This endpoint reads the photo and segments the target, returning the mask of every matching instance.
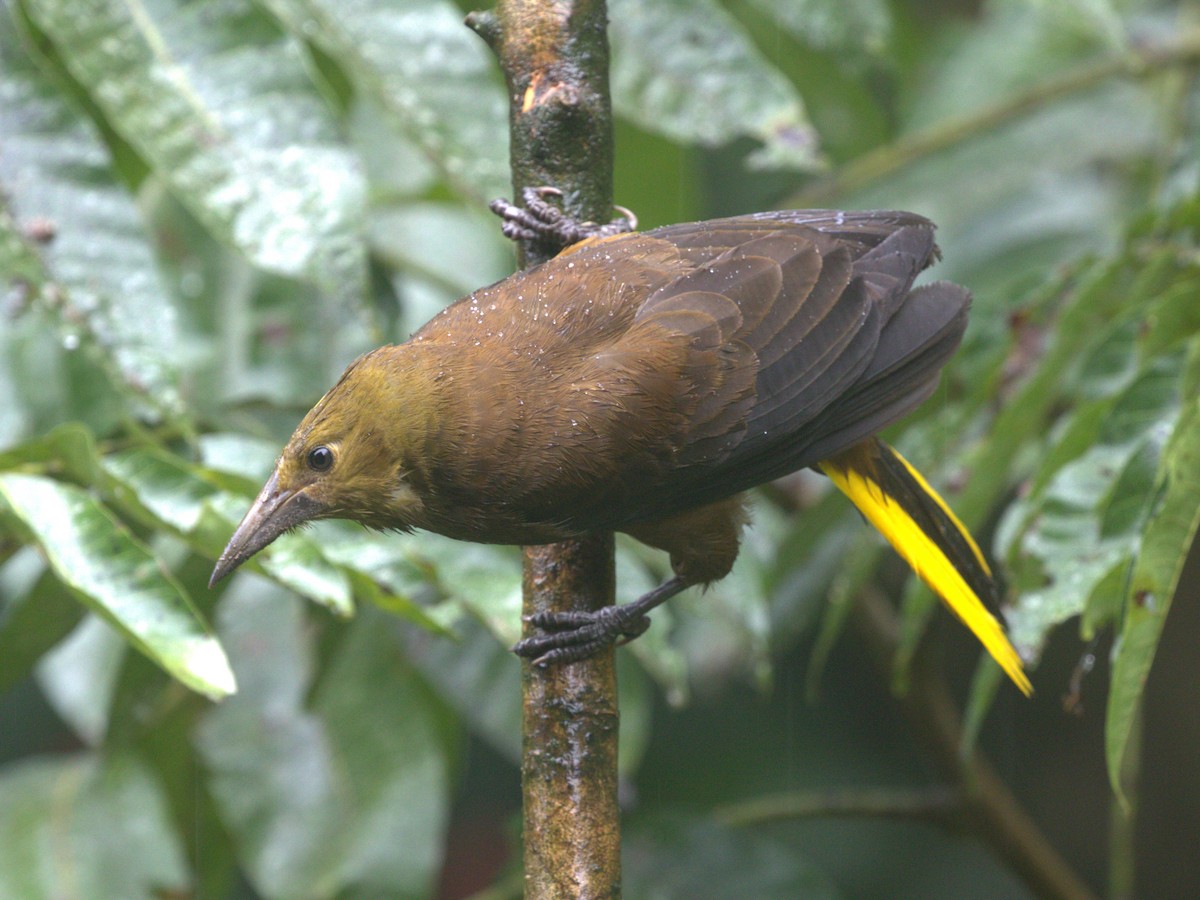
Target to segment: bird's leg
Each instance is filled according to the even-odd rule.
[[[489,208],[503,220],[502,233],[513,241],[542,241],[565,247],[591,237],[605,237],[636,230],[637,220],[633,213],[622,207],[615,207],[623,216],[604,225],[572,219],[545,198],[561,196],[561,191],[552,187],[525,187],[522,194],[523,206],[517,206],[502,198],[491,201]]]
[[[532,660],[534,665],[543,667],[549,664],[571,662],[586,658],[615,642],[624,643],[644,633],[650,624],[647,613],[693,584],[679,576],[675,576],[636,600],[625,604],[606,606],[594,611],[543,612],[527,617],[526,621],[545,632],[519,641],[512,649],[518,655]]]

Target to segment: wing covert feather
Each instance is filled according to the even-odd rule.
[[[911,290],[914,278],[936,256],[932,222],[903,212],[790,211],[679,225],[582,243],[548,263],[505,283],[505,291],[484,288],[432,320],[417,339],[452,343],[469,316],[486,331],[520,335],[519,344],[506,339],[504,360],[540,371],[548,386],[527,433],[580,434],[560,463],[527,477],[526,508],[560,509],[578,503],[572,520],[587,528],[614,527],[708,503],[814,463],[890,423],[928,396],[963,330],[968,294],[951,284]]]
[[[939,283],[912,291],[913,281],[936,255],[931,222],[906,213],[768,213],[717,222],[672,226],[649,233],[672,244],[692,270],[656,289],[639,308],[634,322],[664,328],[693,345],[675,401],[684,422],[667,487],[652,490],[657,514],[703,504],[805,467],[885,427],[925,399],[937,383],[939,371],[961,338],[969,294],[957,286]],[[712,330],[700,324],[718,321],[722,340],[714,346]],[[622,341],[637,341],[636,327]]]

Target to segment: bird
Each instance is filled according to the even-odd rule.
[[[301,421],[214,568],[212,585],[285,532],[323,517],[351,519],[376,530],[427,530],[465,541],[527,545],[546,544],[595,532],[619,531],[668,554],[673,576],[635,601],[590,612],[543,612],[531,618],[535,632],[513,648],[538,666],[572,662],[644,633],[652,609],[687,588],[708,585],[730,573],[748,520],[745,491],[802,469],[819,471],[840,489],[974,635],[1026,696],[1033,687],[998,615],[999,587],[977,542],[925,478],[877,433],[928,399],[964,334],[971,297],[965,288],[942,280],[914,286],[917,276],[940,257],[931,220],[903,211],[783,210],[636,230],[570,231],[576,242],[548,261],[482,288],[445,308],[403,343],[381,347],[359,357]],[[514,206],[505,233],[526,236],[531,214]]]

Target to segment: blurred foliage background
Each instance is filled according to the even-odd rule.
[[[506,650],[519,631],[519,554],[420,535],[397,538],[331,522],[282,540],[224,586],[206,587],[212,563],[295,423],[359,351],[404,337],[444,304],[511,271],[514,262],[485,201],[508,193],[506,101],[496,65],[450,0],[4,0],[0,21],[0,781],[0,897],[503,897],[519,895],[518,663]],[[644,227],[776,207],[907,207],[937,220],[944,259],[935,272],[974,290],[972,327],[937,396],[891,436],[978,533],[1009,584],[1009,626],[1032,668],[1037,697],[1020,699],[851,511],[816,478],[798,477],[761,493],[738,569],[704,596],[679,599],[620,655],[627,897],[1022,897],[1032,892],[990,830],[959,814],[980,746],[1027,813],[1029,841],[1053,848],[1092,892],[1119,897],[1200,895],[1196,560],[1187,561],[1200,507],[1199,7],[1151,0],[610,0],[618,202],[635,209]],[[663,558],[619,541],[619,594],[630,600],[660,578]],[[945,696],[954,697],[948,735],[927,728]]]

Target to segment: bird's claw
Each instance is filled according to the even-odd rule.
[[[644,633],[651,623],[646,614],[632,613],[620,606],[607,606],[593,612],[566,611],[562,612],[543,612],[525,617],[525,621],[544,632],[523,639],[511,648],[516,654],[531,661],[533,665],[543,668],[553,663],[565,663],[586,659],[612,644],[622,644]]]
[[[518,206],[502,198],[494,199],[488,207],[503,220],[502,233],[513,241],[539,241],[566,247],[588,238],[611,236],[637,229],[637,217],[624,207],[614,207],[622,216],[604,225],[572,219],[545,198],[550,197],[561,197],[563,192],[551,186],[525,187],[522,193],[523,206]]]

